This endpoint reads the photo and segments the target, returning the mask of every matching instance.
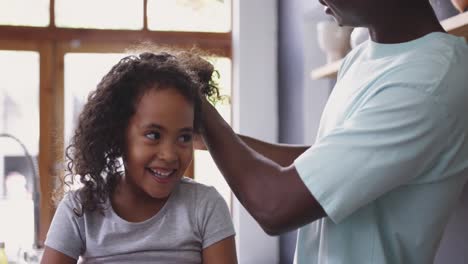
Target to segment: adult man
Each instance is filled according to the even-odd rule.
[[[249,137],[237,136],[208,103],[203,104],[204,126],[203,138],[216,163],[239,200],[269,234],[276,234],[300,227],[296,255],[296,263],[432,263],[444,227],[468,177],[468,144],[465,139],[468,132],[467,100],[468,96],[468,47],[463,39],[446,34],[437,20],[428,0],[321,0],[326,12],[332,15],[340,25],[367,27],[372,39],[353,50],[346,58],[339,72],[337,83],[324,111],[316,143],[311,148],[270,144]]]

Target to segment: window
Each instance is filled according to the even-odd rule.
[[[231,5],[230,0],[148,0],[148,27],[152,30],[178,31],[229,32],[231,29]]]
[[[143,0],[121,0],[117,1],[113,0],[82,0],[78,1],[74,0],[55,0],[55,22],[58,27],[85,28],[110,29],[132,29],[134,30],[143,28]]]
[[[0,68],[2,72],[0,76],[0,184],[0,240],[7,241],[7,255],[16,255],[16,249],[24,246],[24,244],[32,245],[34,229],[33,204],[32,198],[34,174],[33,167],[21,144],[26,148],[29,154],[35,157],[38,155],[39,137],[39,52],[27,51],[14,51],[0,50]]]
[[[56,179],[63,170],[63,151],[75,123],[74,119],[89,92],[103,75],[130,46],[146,41],[161,45],[188,47],[196,46],[215,55],[221,76],[221,81],[230,95],[231,47],[231,0],[156,0],[101,0],[97,1],[87,0],[80,1],[64,0],[0,0],[0,94],[0,132],[8,132],[21,139],[33,157],[38,158],[40,189],[43,199],[40,205],[40,241],[44,240],[54,212],[50,202],[51,194]],[[0,141],[0,205],[17,209],[6,218],[1,210],[1,222],[14,216],[15,223],[29,238],[4,238],[4,230],[0,229],[0,240],[6,240],[6,246],[12,261],[16,260],[12,246],[18,241],[31,244],[33,225],[19,221],[31,221],[31,199],[19,210],[18,203],[7,200],[8,192],[5,187],[8,181],[18,193],[24,192],[27,198],[31,190],[31,173],[28,169],[24,153],[14,141],[3,137]],[[230,204],[230,192],[205,153],[195,156],[195,179],[216,186]],[[230,105],[221,105],[225,117],[230,120]],[[7,227],[11,231],[11,224],[0,224],[0,228]],[[20,216],[14,213],[25,214]]]
[[[5,25],[28,26],[44,27],[49,25],[49,0],[0,0],[0,24]]]
[[[100,80],[111,68],[115,64],[124,56],[123,54],[113,53],[66,53],[64,59],[64,115],[64,131],[65,145],[67,145],[78,120],[78,116],[87,100],[89,93],[95,89]]]

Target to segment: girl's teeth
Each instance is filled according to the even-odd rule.
[[[152,173],[156,176],[163,178],[165,178],[169,177],[172,173],[173,171],[164,172],[151,169],[150,169]]]

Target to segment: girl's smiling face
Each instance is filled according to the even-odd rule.
[[[159,86],[149,89],[141,96],[135,107],[135,112],[129,121],[126,132],[126,148],[124,153],[125,179],[136,190],[156,199],[166,199],[179,182],[193,157],[193,149],[192,142],[194,118],[194,106],[174,87]]]

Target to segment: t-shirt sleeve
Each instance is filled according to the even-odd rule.
[[[390,87],[377,93],[372,97],[343,122],[321,138],[309,149],[295,160],[295,166],[302,180],[333,222],[338,223],[357,210],[395,188],[408,183],[420,176],[427,174],[437,157],[439,157],[457,130],[455,117],[448,115],[447,109],[429,94],[408,88]]]
[[[199,228],[202,236],[202,248],[204,249],[230,236],[236,235],[229,210],[225,201],[215,188],[210,187],[199,202],[197,214]]]
[[[45,245],[77,260],[82,253],[83,253],[85,246],[84,240],[82,239],[81,232],[82,225],[78,216],[76,216],[73,210],[75,207],[73,206],[74,202],[71,194],[67,194],[60,203],[56,211],[49,229],[45,243]]]

